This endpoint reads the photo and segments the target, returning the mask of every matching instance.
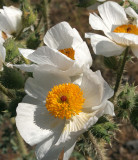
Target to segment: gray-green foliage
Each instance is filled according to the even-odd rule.
[[[10,38],[5,41],[4,46],[6,49],[6,62],[13,62],[13,59],[18,56],[20,55],[19,52],[18,48],[22,48],[24,46],[22,44],[16,41],[12,38]]]
[[[117,116],[122,118],[125,119],[129,119],[129,116],[132,110],[135,106],[135,89],[134,85],[131,85],[131,86],[127,83],[123,88],[119,95],[118,94],[117,101]]]
[[[19,89],[24,88],[25,78],[26,77],[22,74],[23,73],[15,68],[11,68],[4,66],[4,69],[0,78],[1,83],[7,88],[12,89]]]
[[[135,97],[135,106],[130,114],[130,121],[133,126],[138,130],[138,93]]]
[[[28,0],[23,0],[23,5],[22,9],[23,13],[22,16],[22,20],[23,28],[29,27],[33,24],[35,23],[36,19],[36,14],[33,9]]]
[[[114,134],[114,131],[118,128],[116,123],[112,121],[105,116],[101,116],[103,117],[100,117],[97,123],[91,127],[91,131],[94,136],[99,139],[103,139],[107,142],[110,143],[111,139]]]

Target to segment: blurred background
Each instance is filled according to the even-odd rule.
[[[104,61],[102,56],[98,56],[94,55],[89,39],[85,39],[84,34],[87,32],[93,32],[103,34],[101,31],[97,32],[93,30],[89,24],[89,13],[92,13],[94,11],[98,13],[96,7],[95,9],[79,7],[76,5],[80,2],[77,0],[51,0],[48,7],[49,17],[48,15],[49,27],[51,27],[58,23],[62,21],[67,21],[70,25],[78,30],[82,37],[87,43],[92,54],[93,60],[92,70],[96,71],[97,70],[101,70],[103,76],[108,83],[113,86],[115,82],[115,73],[110,69],[106,67],[103,62]],[[115,132],[115,136],[112,140],[111,143],[106,145],[106,151],[107,157],[112,160],[138,160],[138,133],[134,127],[128,121],[124,120],[124,121],[117,120],[117,124],[119,125],[119,130]],[[20,155],[20,152],[18,148],[18,142],[15,135],[15,129],[11,123],[8,114],[4,116],[0,114],[0,160],[23,160]],[[125,76],[123,78],[124,83],[128,81],[131,85],[133,82],[136,87],[138,84],[138,61],[134,56],[131,61],[126,66]],[[40,21],[39,27],[41,28],[40,33],[40,41],[43,41],[43,37],[45,32],[42,21],[43,21],[42,16],[40,11],[42,2],[41,0],[30,0],[30,2],[37,12],[38,14],[36,23]],[[21,7],[20,6],[19,0],[0,0],[0,5],[2,8],[2,3],[4,3],[8,6],[12,5],[17,7]],[[70,160],[83,160],[84,158],[76,151],[74,151]],[[26,160],[35,160],[33,148],[27,145],[27,147],[31,156]],[[88,157],[88,160],[92,160],[92,159]],[[118,2],[120,1],[116,0]],[[44,44],[39,44],[42,45]]]

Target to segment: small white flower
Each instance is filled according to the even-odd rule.
[[[3,9],[0,9],[0,30],[6,33],[6,34],[13,35],[11,34],[19,32],[22,26],[22,22],[21,20],[22,16],[22,12],[21,10],[17,8],[12,6],[8,7],[4,6]]]
[[[91,44],[95,53],[99,55],[103,55],[107,57],[111,56],[120,55],[124,50],[127,46],[130,46],[132,51],[137,58],[138,56],[138,16],[136,12],[131,8],[130,7],[126,9],[125,13],[125,9],[115,2],[110,2],[110,1],[98,6],[98,10],[101,17],[94,13],[95,14],[90,14],[89,21],[93,29],[98,30],[102,30],[107,37],[100,35],[92,33],[86,33],[86,37],[91,39]],[[129,22],[129,20],[126,15],[126,12],[129,16],[132,15],[135,19],[135,24],[131,22]]]
[[[36,155],[38,160],[57,160],[59,155],[61,151],[64,151],[64,156],[63,160],[68,160],[74,148],[76,142],[79,135],[86,131],[86,130],[97,122],[98,118],[104,114],[114,115],[114,107],[112,103],[107,100],[113,96],[113,91],[104,80],[101,75],[100,71],[94,72],[88,69],[84,69],[84,73],[82,77],[74,82],[70,77],[66,75],[61,71],[56,68],[53,69],[53,66],[47,65],[46,65],[45,69],[38,65],[33,74],[34,78],[29,78],[25,85],[25,90],[27,94],[21,103],[19,103],[17,109],[16,124],[19,131],[21,135],[26,142],[31,145],[36,145]]]
[[[92,60],[91,55],[87,46],[86,42],[83,41],[78,32],[75,28],[71,28],[71,26],[66,22],[61,22],[48,30],[44,38],[44,43],[48,46],[39,47],[36,51],[28,49],[19,49],[20,53],[26,58],[35,63],[39,65],[42,65],[49,64],[54,66],[70,75],[74,75],[82,72],[82,66],[85,65],[89,68],[92,64]],[[30,70],[31,72],[30,67],[34,68],[31,66],[24,65],[23,65],[16,66],[26,71]]]

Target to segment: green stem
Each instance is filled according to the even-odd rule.
[[[114,90],[114,95],[113,99],[115,99],[117,93],[120,85],[122,76],[124,69],[127,59],[127,56],[129,52],[129,47],[127,47],[124,53],[124,55],[119,69],[118,69],[116,82]]]
[[[88,135],[92,144],[93,149],[94,153],[95,160],[105,160],[106,158],[101,149],[97,143],[96,139],[94,137],[90,131],[89,130]]]
[[[15,97],[15,95],[13,94],[6,88],[0,83],[0,91],[5,94],[5,95],[11,99],[14,99]]]
[[[18,34],[17,34],[15,39],[18,40],[20,37],[22,33],[24,28],[22,27]]]
[[[17,129],[16,132],[16,133],[18,140],[21,152],[21,153],[23,156],[27,156],[28,154],[28,152],[24,142]]]
[[[43,0],[44,6],[44,14],[45,28],[45,32],[50,28],[50,24],[49,13],[49,4],[48,0]]]

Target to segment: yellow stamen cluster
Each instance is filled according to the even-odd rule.
[[[65,118],[68,119],[80,113],[85,100],[83,97],[83,92],[79,87],[79,86],[74,84],[68,83],[64,83],[66,84],[61,84],[52,88],[52,91],[49,91],[48,96],[46,98],[46,107],[49,112],[54,116],[58,118],[63,119]]]
[[[75,60],[74,56],[75,54],[75,50],[74,52],[73,48],[65,48],[67,49],[63,49],[59,50],[59,51],[73,60]]]
[[[138,35],[138,27],[136,25],[130,24],[126,24],[128,25],[123,25],[119,26],[116,28],[115,28],[113,32],[120,33],[128,33]]]

